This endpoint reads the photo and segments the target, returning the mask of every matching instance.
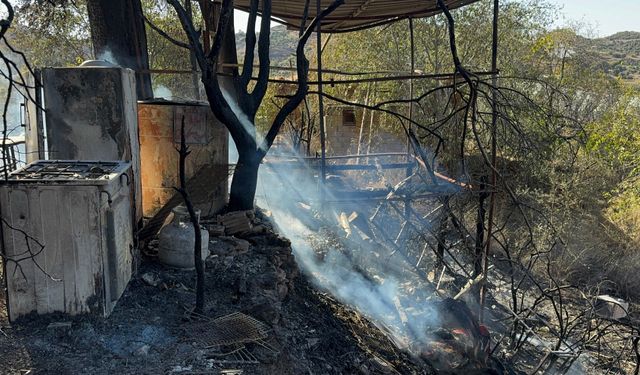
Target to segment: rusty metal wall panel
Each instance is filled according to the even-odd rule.
[[[144,216],[150,217],[155,215],[171,198],[175,193],[174,187],[179,186],[179,155],[175,148],[179,146],[182,116],[185,115],[185,136],[191,152],[187,159],[186,170],[187,179],[189,179],[205,166],[227,171],[228,167],[228,134],[226,129],[213,115],[208,106],[164,103],[138,103],[138,116],[140,143],[142,189]],[[204,202],[195,202],[205,215],[218,211],[227,203],[227,179],[215,179],[210,187],[211,192]]]

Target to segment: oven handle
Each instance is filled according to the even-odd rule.
[[[121,181],[123,176],[126,177],[126,185],[129,186],[130,184],[130,178],[128,174],[126,173],[123,173],[119,176],[121,184],[123,182]]]
[[[112,303],[118,299],[118,278],[117,271],[118,259],[116,237],[115,213],[111,207],[106,212],[107,226],[106,230],[107,240],[107,251],[108,267],[109,285],[110,299]]]
[[[111,194],[108,191],[102,190],[101,189],[100,194],[106,194],[107,196],[107,202],[110,207],[112,203],[112,201],[113,203]]]

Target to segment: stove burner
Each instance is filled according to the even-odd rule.
[[[58,181],[63,180],[94,180],[109,179],[110,175],[116,172],[123,164],[119,162],[85,161],[37,161],[18,171],[14,172],[9,176],[9,180],[31,181],[54,180]]]

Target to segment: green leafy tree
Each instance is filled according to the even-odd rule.
[[[627,233],[637,241],[640,241],[640,97],[637,92],[632,89],[628,89],[612,109],[591,125],[587,148],[594,155],[603,162],[603,168],[607,168],[610,172],[613,187],[603,196],[609,200],[605,211],[607,216]]]

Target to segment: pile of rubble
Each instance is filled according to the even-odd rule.
[[[224,235],[233,236],[248,236],[254,234],[264,233],[267,231],[268,227],[261,222],[263,221],[256,219],[255,211],[251,210],[246,211],[236,211],[227,213],[223,215],[219,215],[213,220],[206,220],[202,222],[209,232],[211,236],[220,236]]]
[[[206,286],[215,293],[215,297],[210,297],[203,321],[188,322],[185,327],[189,340],[197,344],[197,348],[205,353],[203,360],[212,361],[218,366],[234,366],[238,369],[251,369],[250,373],[309,373],[319,366],[313,362],[324,361],[322,373],[344,373],[353,371],[344,369],[357,365],[364,369],[388,368],[384,371],[373,371],[373,373],[392,373],[394,365],[387,363],[381,354],[376,361],[370,363],[366,353],[374,349],[347,348],[353,345],[345,334],[334,332],[341,324],[333,315],[332,311],[314,312],[319,309],[327,309],[308,294],[315,294],[299,273],[289,240],[277,234],[272,225],[269,211],[237,212],[219,216],[202,224],[210,233],[210,255],[206,262],[207,276],[216,280]],[[342,354],[357,357],[352,363],[341,363],[335,358],[328,358],[317,351],[325,345],[330,345],[332,349]],[[227,324],[229,317],[241,317],[242,324]],[[415,366],[406,357],[397,366]],[[334,349],[332,343],[337,340],[348,340]],[[356,328],[365,332],[377,329],[372,324],[365,329]],[[308,316],[314,313],[330,323]],[[380,340],[387,340],[379,330],[377,334]],[[221,319],[226,322],[224,328],[219,325]],[[335,307],[341,312],[345,307]],[[216,319],[211,318],[227,313]]]
[[[233,295],[235,300],[242,299],[250,301],[248,309],[255,316],[266,322],[277,323],[282,302],[293,287],[293,282],[298,273],[298,269],[293,256],[290,241],[276,234],[268,221],[270,215],[269,211],[260,213],[258,218],[254,211],[236,211],[202,221],[202,226],[209,232],[209,244],[210,256],[206,262],[209,273],[221,266],[228,267],[238,264],[238,257],[249,254],[250,247],[254,251],[253,255],[258,255],[257,259],[265,259],[267,263],[239,268],[233,272]],[[147,284],[155,286],[160,284],[158,276],[150,273],[145,273],[141,276]],[[147,246],[146,254],[157,254],[158,241],[153,239]],[[224,272],[229,273],[229,269]]]
[[[338,253],[353,264],[353,272],[371,281],[370,286],[383,285],[388,276],[403,275],[393,300],[382,300],[387,308],[388,313],[374,320],[374,324],[387,333],[397,346],[423,359],[440,372],[471,373],[499,371],[504,365],[490,356],[492,349],[489,327],[479,323],[476,315],[477,303],[469,292],[475,288],[482,277],[470,280],[464,277],[453,277],[442,270],[437,276],[432,272],[428,274],[417,268],[402,254],[406,249],[399,247],[385,250],[384,245],[376,242],[362,229],[367,227],[358,220],[364,216],[352,211],[343,211],[335,215],[336,221],[331,218],[318,218],[308,209],[299,206],[294,215],[297,219],[306,215],[306,221],[317,220],[313,226],[322,228],[313,234],[310,240],[310,246],[318,259],[331,259],[328,252]],[[318,284],[323,285],[323,275],[316,275]]]
[[[249,301],[251,306],[247,308],[251,315],[267,323],[275,324],[279,321],[282,302],[293,288],[293,283],[298,274],[298,269],[293,256],[290,241],[277,235],[265,221],[266,217],[258,219],[252,210],[245,212],[234,212],[218,217],[215,223],[205,223],[205,227],[210,231],[210,248],[213,254],[211,262],[220,262],[225,265],[234,262],[238,256],[246,254],[251,246],[255,253],[250,254],[263,262],[258,265],[251,265],[238,269],[233,282],[234,292],[234,298]]]

